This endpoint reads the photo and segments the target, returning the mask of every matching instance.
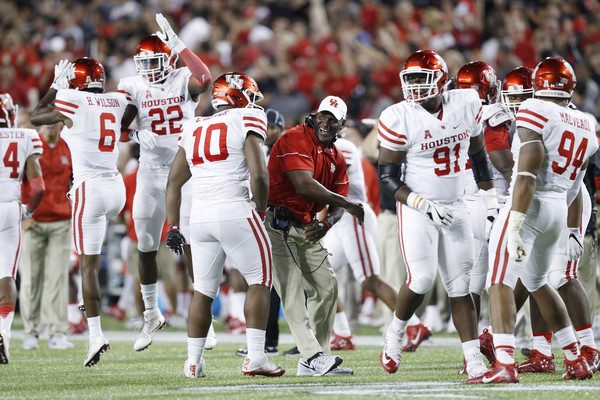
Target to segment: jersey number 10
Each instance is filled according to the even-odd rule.
[[[575,180],[579,169],[583,163],[583,159],[587,150],[588,140],[587,138],[583,138],[573,156],[575,145],[575,136],[573,132],[568,131],[564,131],[559,145],[558,154],[566,159],[564,165],[562,166],[556,161],[552,161],[552,168],[555,173],[562,175],[570,166],[574,167],[573,171],[569,177],[570,180]]]
[[[227,147],[227,132],[228,128],[225,123],[216,123],[209,125],[205,131],[203,126],[198,127],[193,133],[194,138],[194,142],[192,160],[192,164],[195,165],[202,164],[206,162],[212,162],[221,161],[227,159],[229,155]],[[219,145],[218,152],[214,153],[211,152],[211,142],[213,134],[218,135],[218,143]],[[201,149],[200,147],[200,143],[203,142]]]

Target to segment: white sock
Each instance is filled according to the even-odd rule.
[[[544,332],[542,333],[533,333],[533,349],[539,352],[548,357],[552,356],[551,342],[552,338],[552,332]]]
[[[158,299],[157,292],[158,294],[157,285],[155,282],[155,284],[141,285],[141,291],[145,309],[148,310],[154,309],[158,310]]]
[[[393,318],[388,328],[388,333],[392,333],[398,335],[398,333],[403,333],[405,330],[408,323],[407,321],[400,320],[396,315],[394,312],[393,317]]]
[[[569,360],[576,360],[580,354],[579,347],[577,344],[577,340],[572,326],[570,325],[554,333],[558,342],[560,347],[562,348],[566,359]]]
[[[78,309],[78,304],[76,303],[70,303],[67,308],[68,314],[68,322],[73,323],[75,324],[80,322],[82,318],[82,314],[81,313]]]
[[[248,358],[253,359],[260,358],[264,354],[265,348],[265,337],[266,331],[258,329],[251,328],[247,328],[246,331],[247,343],[248,355],[247,353]]]
[[[246,292],[234,292],[230,295],[231,301],[231,316],[245,323],[246,322],[244,312],[244,304],[246,296]]]
[[[480,353],[480,344],[479,339],[475,339],[465,342],[461,343],[464,355],[467,360],[472,356],[476,354]]]
[[[89,331],[89,336],[90,338],[98,336],[102,336],[103,334],[101,327],[100,315],[95,317],[93,317],[87,318],[88,327]]]
[[[497,360],[501,363],[513,365],[514,363],[515,339],[514,334],[505,334],[493,333],[493,341]]]
[[[596,349],[597,347],[595,343],[593,329],[591,325],[589,325],[576,329],[576,333],[579,340],[581,346],[587,346]]]
[[[4,316],[0,318],[0,331],[4,331],[9,332],[11,331],[11,328],[14,317],[14,311],[11,311]]]
[[[421,321],[419,317],[415,314],[414,313],[408,321],[407,325],[410,326],[417,325],[421,323]]]
[[[341,311],[336,313],[333,326],[333,330],[335,334],[345,337],[349,337],[353,335],[352,334],[347,317],[345,311]]]
[[[188,337],[187,340],[188,359],[192,363],[197,365],[200,361],[201,356],[202,357],[206,341],[206,337],[204,338],[192,338]]]

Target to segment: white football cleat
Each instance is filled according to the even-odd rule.
[[[152,334],[159,329],[163,328],[165,324],[165,317],[156,309],[144,311],[144,323],[139,338],[135,342],[133,346],[135,351],[143,351],[151,345],[153,339]]]
[[[198,364],[191,363],[189,359],[185,361],[184,366],[184,376],[188,378],[202,378],[206,376],[204,371],[205,363],[203,356]]]
[[[471,355],[467,358],[465,358],[466,372],[468,375],[468,379],[473,379],[478,378],[487,373],[488,369],[485,364],[481,353],[478,353]]]
[[[212,323],[211,322],[207,336],[204,349],[207,350],[212,350],[216,347],[217,343],[217,339],[215,331]]]
[[[380,356],[380,364],[385,371],[389,373],[395,373],[398,369],[400,364],[404,339],[405,335],[405,331],[399,332],[391,332],[387,331],[384,337],[384,346]]]
[[[84,367],[90,367],[98,363],[100,359],[101,354],[109,350],[110,349],[110,345],[107,339],[103,336],[97,336],[90,338],[88,346],[88,350],[87,355],[84,361]]]
[[[0,364],[8,364],[9,362],[10,332],[5,330],[1,331],[0,332]]]
[[[243,375],[248,376],[258,376],[277,377],[282,376],[285,372],[285,370],[269,361],[266,355],[264,355],[261,357],[253,360],[248,357],[244,359],[242,367],[242,371]]]

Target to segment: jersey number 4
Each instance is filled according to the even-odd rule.
[[[6,152],[3,158],[3,162],[4,166],[8,168],[13,168],[10,174],[10,178],[18,178],[19,174],[19,168],[20,164],[18,160],[18,142],[12,142],[8,144]]]
[[[561,175],[571,166],[573,166],[573,170],[569,178],[571,180],[575,180],[578,171],[582,164],[587,148],[588,142],[588,138],[583,138],[576,151],[575,150],[575,136],[573,132],[568,131],[564,131],[559,145],[558,154],[565,159],[564,165],[561,166],[557,161],[553,161],[552,168],[555,173]]]
[[[194,142],[192,160],[193,166],[207,162],[212,162],[221,161],[227,159],[229,155],[227,147],[227,132],[228,126],[224,123],[216,123],[208,126],[205,131],[203,126],[201,126],[196,129],[193,134],[194,138]],[[218,152],[211,152],[211,144],[213,135],[218,135]]]

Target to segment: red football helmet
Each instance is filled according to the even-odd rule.
[[[14,105],[12,98],[9,93],[0,93],[0,127],[15,128],[17,123],[18,115],[18,106]]]
[[[495,70],[485,62],[481,61],[475,61],[464,65],[458,72],[456,78],[456,87],[462,89],[470,88],[475,89],[478,93],[479,97],[484,103],[489,104],[495,103],[498,101],[500,82],[496,76]]]
[[[533,73],[533,81],[534,93],[536,97],[544,97],[563,98],[567,99],[572,97],[573,90],[576,86],[577,80],[575,73],[572,67],[567,61],[560,57],[549,57],[539,63]]]
[[[69,78],[69,86],[71,89],[97,91],[104,92],[105,74],[104,66],[95,59],[86,57],[82,57],[74,61],[74,75]]]
[[[256,108],[262,108],[254,103],[263,99],[264,96],[261,93],[255,80],[245,73],[235,72],[229,72],[218,77],[214,82],[212,92],[212,105],[215,110],[222,105],[229,105],[238,108],[243,108],[247,107]]]
[[[165,79],[175,68],[176,62],[178,58],[177,54],[172,52],[170,48],[156,35],[150,35],[143,39],[138,46],[134,56],[134,60],[137,72],[147,83],[159,83]]]
[[[445,62],[434,50],[419,50],[408,57],[405,63],[404,68],[400,73],[400,78],[404,97],[407,101],[420,102],[433,97],[440,95],[445,84],[448,78],[448,70]]]
[[[510,111],[516,114],[522,102],[529,98],[533,98],[533,83],[532,78],[533,70],[524,66],[520,66],[510,71],[506,76],[503,82],[501,94],[501,102],[508,107]]]

